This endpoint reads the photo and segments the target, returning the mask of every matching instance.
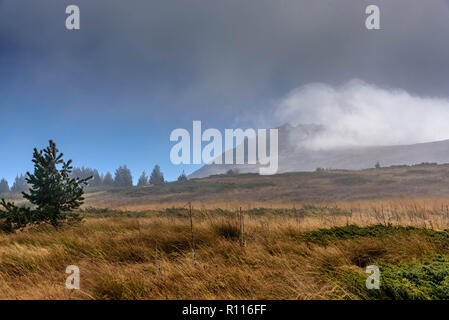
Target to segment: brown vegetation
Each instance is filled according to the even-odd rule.
[[[411,261],[433,256],[449,254],[449,247],[444,234],[431,231],[449,229],[449,215],[445,205],[440,203],[409,200],[401,202],[380,202],[346,203],[340,208],[307,205],[274,214],[270,209],[244,210],[244,236],[237,212],[193,210],[193,228],[186,209],[173,209],[165,211],[132,213],[128,212],[91,211],[83,224],[56,230],[45,225],[11,235],[0,235],[0,297],[15,299],[275,299],[365,299],[363,288],[356,292],[346,281],[348,272],[354,272],[365,278],[365,265],[380,262]],[[65,268],[69,265],[78,265],[81,273],[81,290],[71,291],[65,288]],[[350,225],[375,226],[371,229],[357,229],[353,234]],[[341,225],[335,234],[327,231],[309,232]],[[192,229],[194,233],[196,264],[192,256]],[[414,226],[418,229],[394,229],[394,225]],[[239,240],[242,235],[244,239],[244,246]]]
[[[333,204],[338,203],[371,200],[405,199],[409,198],[418,199],[449,199],[449,165],[434,165],[403,166],[355,171],[339,170],[325,170],[314,172],[297,172],[287,173],[270,176],[261,176],[254,174],[245,174],[233,176],[223,175],[200,179],[196,179],[183,182],[174,182],[159,186],[124,188],[91,188],[86,196],[86,205],[98,207],[137,211],[183,206],[188,202],[194,203],[195,207],[208,209],[217,208],[233,210],[241,206],[245,208],[251,207],[290,208],[297,204],[310,203]]]

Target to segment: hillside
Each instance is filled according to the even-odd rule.
[[[260,176],[256,174],[243,174],[234,176],[222,175],[217,175],[201,179],[192,179],[184,183],[174,182],[168,183],[164,186],[100,189],[89,189],[86,198],[86,206],[92,206],[114,208],[118,207],[125,208],[170,207],[176,205],[183,205],[189,201],[202,203],[206,205],[215,204],[222,207],[236,203],[273,203],[326,202],[377,199],[408,198],[449,198],[449,165],[422,164],[413,166],[399,166],[375,169],[358,170],[323,170],[312,172],[296,172],[280,174],[269,176]]]
[[[371,168],[378,162],[383,166],[402,165],[411,165],[424,162],[444,164],[449,162],[449,140],[407,145],[385,146],[358,147],[321,150],[314,150],[306,147],[308,141],[320,134],[321,127],[312,125],[301,125],[294,127],[285,125],[279,128],[279,168],[278,173],[301,171],[313,171],[317,168],[327,168],[336,169],[357,170]],[[254,173],[259,171],[259,165],[206,165],[201,168],[190,175],[191,178],[201,178],[216,174],[222,174],[231,169],[238,168],[241,173]]]

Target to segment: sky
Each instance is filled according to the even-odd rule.
[[[326,124],[330,128],[326,138],[313,142],[315,148],[346,144],[374,144],[407,143],[449,138],[449,132],[444,125],[449,106],[449,0],[443,0],[372,0],[229,0],[225,1],[195,0],[59,0],[0,0],[0,117],[2,133],[0,157],[0,176],[12,181],[16,175],[32,169],[31,156],[34,147],[43,148],[52,138],[68,158],[73,159],[76,166],[86,166],[113,173],[120,165],[127,164],[136,179],[144,169],[148,174],[157,163],[168,180],[174,180],[184,169],[188,174],[199,167],[194,165],[174,166],[170,161],[170,132],[178,127],[192,131],[192,120],[201,120],[206,128],[266,128],[279,126],[286,122],[303,123],[313,122]],[[379,5],[381,12],[381,30],[367,30],[365,8],[370,4]],[[81,30],[65,29],[66,7],[73,4],[80,6]]]

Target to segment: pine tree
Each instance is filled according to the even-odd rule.
[[[6,193],[10,192],[9,185],[6,179],[5,180],[4,178],[0,180],[0,194]]]
[[[165,183],[164,177],[160,169],[159,165],[155,165],[150,177],[150,184],[155,185],[160,185]]]
[[[188,179],[184,171],[184,169],[182,173],[178,178],[177,181],[179,182],[183,182],[188,180]]]
[[[123,187],[132,186],[133,184],[133,179],[130,171],[125,164],[123,167],[121,166],[116,170],[115,174],[114,185],[116,186]]]
[[[11,188],[11,192],[16,193],[27,192],[29,188],[27,183],[26,181],[26,177],[22,174],[19,176],[18,174],[16,177],[12,187]]]
[[[85,179],[89,177],[93,177],[93,179],[89,182],[89,186],[92,187],[96,187],[101,186],[103,185],[103,181],[97,169],[87,168],[83,166],[82,168],[77,167],[73,168],[72,172],[70,175],[71,178],[75,178]]]
[[[111,173],[109,172],[108,171],[104,177],[103,182],[104,187],[105,186],[112,186],[114,185],[114,181]]]
[[[49,145],[46,149],[39,151],[35,148],[33,153],[34,173],[32,174],[28,172],[26,180],[30,187],[29,193],[23,193],[23,197],[28,200],[37,207],[36,211],[41,219],[50,223],[56,227],[62,222],[75,216],[69,213],[75,209],[79,208],[83,203],[83,196],[84,192],[83,187],[87,184],[91,177],[82,179],[78,178],[70,178],[73,168],[71,167],[72,159],[66,162],[62,159],[63,155],[56,147],[56,144],[50,139]]]
[[[29,208],[25,207],[19,207],[15,206],[13,202],[7,202],[3,199],[1,199],[0,204],[6,211],[0,210],[0,219],[3,221],[0,225],[0,230],[10,233],[16,230],[25,228],[28,224],[32,223],[36,223],[36,218],[40,216],[33,211]]]
[[[144,170],[138,181],[138,186],[145,186],[149,184],[148,180],[148,176],[146,174]]]
[[[100,175],[98,171],[99,170],[95,170],[97,169],[93,170],[93,178],[89,184],[89,186],[94,187],[98,187],[103,185],[103,180]]]

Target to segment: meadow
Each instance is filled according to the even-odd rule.
[[[164,209],[126,210],[86,207],[81,211],[85,216],[83,223],[56,229],[47,225],[36,226],[13,234],[0,234],[0,299],[449,299],[449,202],[442,199],[392,199],[384,200],[343,201],[330,204],[315,203],[260,207],[256,205],[222,210],[218,205],[194,205],[191,215],[188,206],[168,206]],[[367,290],[365,268],[369,265],[378,265],[381,272],[380,290]],[[77,265],[80,269],[80,290],[68,290],[65,286],[67,265]]]
[[[399,166],[352,171],[344,170],[318,170],[314,172],[295,172],[285,173],[269,176],[260,176],[256,174],[224,175],[217,175],[201,179],[193,179],[183,182],[171,182],[161,186],[113,188],[89,188],[86,197],[86,206],[115,209],[127,211],[161,210],[172,207],[182,207],[188,202],[194,203],[196,208],[234,210],[240,207],[287,208],[308,203],[332,205],[343,202],[368,202],[368,208],[373,200],[400,199],[407,201],[407,199],[434,199],[446,201],[449,197],[449,165],[420,164],[412,166]]]

